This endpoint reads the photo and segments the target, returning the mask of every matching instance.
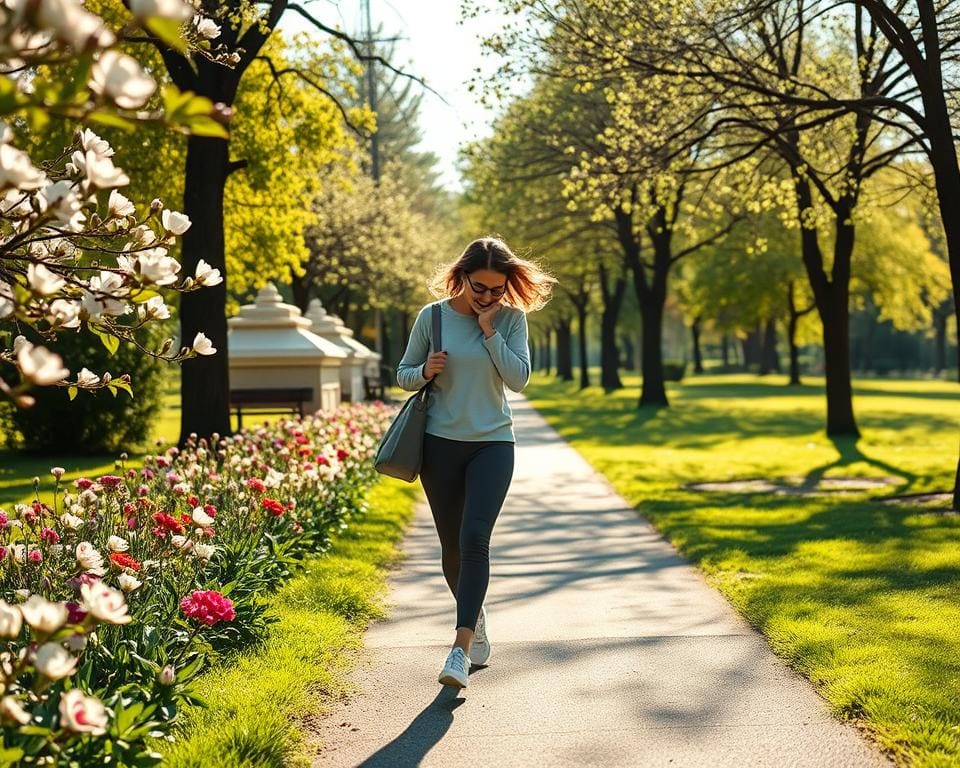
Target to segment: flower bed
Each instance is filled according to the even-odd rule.
[[[51,504],[16,505],[13,512],[0,511],[0,637],[6,647],[0,659],[2,743],[0,760],[27,764],[152,765],[161,757],[146,747],[147,738],[168,735],[183,704],[195,703],[189,684],[213,657],[263,639],[266,633],[265,600],[289,575],[299,559],[326,550],[331,533],[363,509],[363,491],[372,479],[372,454],[391,413],[381,405],[351,407],[244,431],[210,445],[204,439],[145,458],[141,469],[127,468],[124,455],[117,474],[73,481],[73,488],[61,488],[61,470],[54,468],[55,487]]]

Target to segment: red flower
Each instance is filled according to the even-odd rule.
[[[122,478],[114,475],[105,475],[98,478],[98,482],[107,489],[113,489],[119,486],[123,482]]]
[[[180,606],[185,616],[196,620],[208,626],[212,626],[221,621],[231,621],[236,617],[232,602],[226,597],[214,590],[196,590],[190,595],[181,599]]]
[[[120,552],[110,554],[111,562],[121,568],[137,571],[141,571],[141,563],[128,554]]]
[[[59,542],[60,538],[58,534],[52,529],[48,527],[44,527],[40,534],[41,540],[46,541],[50,543],[55,543]]]
[[[81,490],[86,490],[90,488],[94,481],[86,478],[79,478],[74,481],[74,485]]]
[[[204,512],[211,517],[216,517],[216,507],[212,504],[208,503],[203,506]]]
[[[68,623],[73,624],[78,624],[82,622],[88,613],[82,610],[79,604],[75,602],[67,602],[66,605],[68,612]]]
[[[278,517],[284,515],[285,509],[282,503],[276,500],[268,498],[264,498],[261,505],[273,515]]]
[[[199,500],[196,496],[192,494],[188,496],[187,502],[191,507],[195,507],[199,505]]]
[[[38,550],[34,549],[29,552],[28,558],[31,562],[38,563],[42,562],[42,553]]]
[[[165,537],[168,533],[179,534],[183,533],[184,529],[182,525],[174,518],[167,514],[158,512],[152,515],[152,519],[158,524],[153,530],[154,534],[159,537]]]
[[[317,454],[316,459],[317,463],[324,466],[329,466],[329,461],[325,455],[321,454]]]
[[[350,455],[346,450],[342,449],[337,449],[337,459],[342,462]]]
[[[260,493],[264,492],[266,488],[265,484],[260,479],[256,478],[249,478],[246,483],[247,487],[255,492]]]

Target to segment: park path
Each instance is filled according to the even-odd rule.
[[[761,634],[752,629],[652,527],[641,517],[520,396],[511,396],[518,442],[515,479],[491,540],[491,582],[485,602],[493,650],[488,667],[475,667],[464,691],[438,685],[437,677],[453,637],[455,603],[440,574],[438,541],[428,508],[421,505],[403,543],[407,558],[390,576],[389,619],[371,625],[352,678],[358,692],[313,725],[312,737],[320,745],[314,766],[443,766],[532,766],[754,766],[869,767],[889,764],[854,728],[834,720],[808,682],[775,659]]]

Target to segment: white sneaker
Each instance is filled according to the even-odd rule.
[[[476,625],[474,637],[470,648],[469,657],[472,664],[483,665],[488,661],[491,651],[491,646],[486,631],[486,611],[484,607],[481,607],[481,611]]]
[[[470,668],[471,662],[469,658],[462,648],[457,647],[453,647],[447,657],[444,667],[439,676],[439,681],[441,684],[454,686],[460,688],[465,688],[468,683],[468,672]]]

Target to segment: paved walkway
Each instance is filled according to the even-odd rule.
[[[314,766],[441,766],[445,768],[527,766],[758,766],[865,767],[889,765],[854,729],[835,721],[809,683],[775,659],[761,635],[750,628],[652,528],[520,397],[513,398],[519,452],[513,486],[492,535],[492,579],[486,601],[493,651],[487,668],[475,668],[464,691],[438,685],[437,677],[453,637],[456,605],[441,576],[438,541],[428,509],[422,505],[405,541],[406,561],[391,575],[390,618],[370,627],[354,679],[359,692],[316,725],[316,737],[325,744]]]

